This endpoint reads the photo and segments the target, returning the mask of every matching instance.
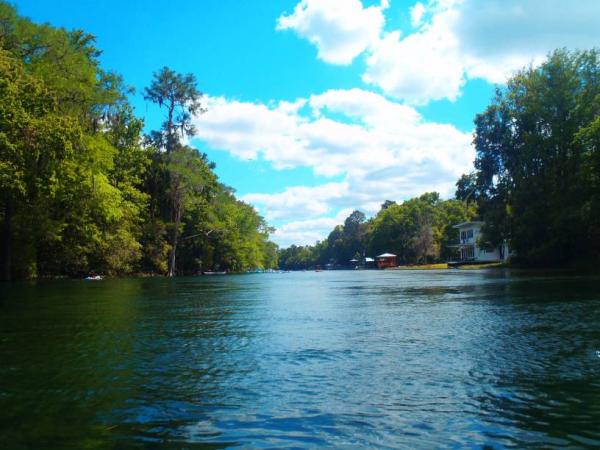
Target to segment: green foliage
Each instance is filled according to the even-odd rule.
[[[324,250],[320,242],[313,246],[301,246],[291,245],[290,247],[279,250],[279,268],[287,270],[295,270],[312,269],[319,265],[322,253],[320,251]],[[325,248],[328,246],[325,243]]]
[[[273,268],[277,266],[277,246],[267,239],[272,231],[251,206],[236,199],[231,189],[218,183],[212,188],[212,194],[207,197],[207,202],[201,202],[189,210],[183,221],[184,225],[179,244],[179,262],[177,268],[179,273],[197,273],[204,270],[221,270],[240,271]]]
[[[456,199],[464,201],[469,203],[473,202],[477,203],[481,199],[480,186],[478,180],[477,173],[473,172],[468,174],[463,174],[459,179],[456,184],[457,189],[455,195]]]
[[[145,89],[145,99],[166,108],[167,114],[161,130],[153,131],[148,138],[157,148],[163,148],[169,153],[175,149],[180,144],[179,133],[183,136],[192,136],[194,132],[194,127],[192,123],[192,117],[205,111],[201,103],[202,93],[197,89],[195,76],[191,74],[184,75],[176,73],[167,67],[163,67],[159,72],[155,73],[151,86]]]
[[[259,268],[270,268],[276,265],[276,248],[267,240],[271,230],[251,206],[237,200],[230,189],[219,184],[206,155],[182,144],[181,138],[193,134],[192,116],[205,112],[200,102],[202,95],[197,89],[194,76],[178,74],[165,67],[156,73],[150,87],[145,90],[145,98],[166,109],[166,118],[160,130],[154,131],[146,138],[157,150],[152,162],[151,175],[148,179],[149,190],[154,193],[153,200],[156,207],[151,209],[152,221],[156,227],[163,227],[168,231],[160,236],[168,241],[161,244],[160,239],[149,239],[151,255],[146,258],[159,270],[164,270],[164,266],[156,264],[167,246],[169,254],[168,274],[189,273],[215,269],[237,271]],[[176,258],[177,253],[184,258]]]
[[[193,134],[192,115],[203,112],[193,75],[178,75],[166,67],[162,69],[146,92],[146,98],[167,108],[167,117],[163,129],[153,133],[144,143],[142,121],[136,117],[125,96],[130,91],[118,76],[100,68],[94,37],[80,30],[68,31],[48,25],[39,25],[18,16],[13,7],[0,0],[0,232],[2,277],[6,279],[62,275],[79,276],[93,272],[116,275],[141,271],[194,273],[203,268],[221,267],[236,270],[276,266],[276,246],[267,240],[271,231],[252,207],[236,200],[231,191],[220,185],[205,154],[182,144],[180,137]],[[181,236],[183,257],[176,262],[175,253]],[[203,234],[203,240],[187,234]]]
[[[477,200],[480,212],[487,223],[485,233],[492,244],[508,238],[520,261],[532,265],[555,265],[576,264],[581,261],[597,261],[600,254],[600,169],[598,151],[600,120],[600,60],[597,50],[575,52],[557,50],[540,67],[525,69],[512,78],[505,89],[499,90],[491,105],[475,119],[476,130],[474,143],[477,151],[475,185],[480,196]]]
[[[335,267],[353,267],[357,263],[350,263],[351,258],[359,260],[366,256],[373,257],[381,253],[390,252],[397,255],[399,263],[410,264],[444,261],[453,254],[449,246],[456,238],[456,230],[451,227],[457,223],[473,219],[476,215],[475,206],[459,200],[451,200],[441,201],[438,193],[427,193],[417,198],[408,200],[400,204],[388,200],[382,204],[380,212],[368,222],[361,211],[354,211],[345,221],[343,225],[336,226],[325,241],[317,243],[313,246],[293,246],[279,251],[279,263],[281,268],[289,270],[307,269],[331,264]]]
[[[390,252],[398,255],[398,262],[404,264],[427,263],[446,260],[451,255],[451,251],[448,247],[456,238],[456,231],[451,226],[475,218],[475,208],[465,202],[457,200],[441,201],[437,193],[426,193],[419,197],[405,201],[401,204],[393,204],[380,211],[373,221],[370,242],[370,253],[375,254]]]

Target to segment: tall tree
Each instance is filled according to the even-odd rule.
[[[192,121],[193,117],[206,111],[201,102],[203,95],[197,88],[196,77],[192,74],[179,74],[164,66],[159,72],[155,73],[150,86],[145,89],[145,99],[166,108],[167,114],[166,118],[162,125],[161,130],[152,132],[151,137],[152,141],[156,147],[164,149],[168,154],[180,145],[180,136],[192,136],[195,130]]]
[[[482,197],[480,191],[480,187],[477,174],[478,173],[472,172],[468,174],[463,174],[456,183],[456,187],[455,198],[459,200],[469,202],[473,202],[477,203]]]
[[[160,130],[153,131],[148,139],[158,150],[164,150],[165,154],[157,153],[155,157],[155,178],[154,196],[157,201],[161,190],[156,188],[157,183],[165,183],[167,187],[167,207],[162,217],[170,223],[171,230],[169,240],[168,276],[174,276],[176,271],[176,256],[182,217],[187,204],[194,192],[202,192],[206,181],[202,177],[209,173],[204,170],[194,172],[204,163],[199,154],[193,156],[188,149],[182,146],[181,139],[194,134],[193,117],[205,111],[201,103],[202,93],[197,89],[195,76],[191,74],[179,74],[164,66],[159,72],[155,73],[151,86],[145,89],[145,99],[166,108],[166,118]]]
[[[509,238],[518,258],[524,263],[538,265],[570,264],[583,260],[597,260],[600,250],[597,216],[589,213],[597,207],[597,181],[599,173],[595,164],[598,152],[593,130],[600,114],[600,60],[598,51],[569,52],[563,49],[552,53],[542,65],[525,69],[509,80],[506,89],[500,90],[487,110],[476,117],[475,145],[477,153],[475,165],[484,200],[479,206],[487,224],[485,231],[489,240],[497,244],[504,238]]]
[[[169,267],[168,276],[174,276],[176,269],[176,255],[182,223],[184,213],[199,202],[205,201],[209,188],[217,181],[205,158],[199,157],[197,149],[183,146],[176,149],[170,154],[167,169],[170,175],[170,184],[168,192],[172,209],[171,223],[172,221],[171,247],[169,258]]]

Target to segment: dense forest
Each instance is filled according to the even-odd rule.
[[[486,221],[485,236],[490,243],[496,244],[507,238],[515,254],[514,263],[532,266],[573,266],[596,267],[600,260],[600,61],[598,50],[570,52],[565,50],[556,50],[541,65],[524,69],[509,80],[506,87],[498,90],[490,106],[475,118],[474,144],[477,152],[474,172],[463,176],[458,182],[457,198],[477,204],[479,214]]]
[[[497,246],[505,240],[510,244],[513,264],[525,266],[578,267],[596,267],[600,260],[600,58],[597,50],[571,52],[557,49],[541,65],[524,69],[508,80],[505,87],[499,87],[489,107],[475,118],[474,144],[476,155],[473,172],[462,176],[457,182],[456,199],[441,201],[437,194],[431,193],[398,204],[387,200],[374,218],[367,220],[362,212],[355,211],[323,241],[311,246],[294,246],[279,251],[280,266],[286,269],[298,269],[332,264],[341,267],[350,267],[350,260],[386,252],[397,254],[400,265],[442,261],[453,255],[448,245],[458,236],[452,225],[465,220],[477,219],[485,221],[482,246]]]
[[[368,220],[362,212],[356,211],[349,215],[343,224],[334,228],[326,239],[311,246],[293,246],[279,251],[279,266],[288,270],[303,269],[330,264],[337,267],[349,267],[351,258],[359,260],[366,256],[372,257],[385,252],[391,252],[397,255],[399,264],[414,264],[434,262],[450,258],[455,252],[449,246],[457,241],[457,232],[452,225],[476,218],[476,206],[472,203],[459,200],[441,200],[438,193],[426,193],[419,197],[405,201],[399,204],[389,200],[384,202],[376,216]]]
[[[276,266],[277,248],[268,238],[272,230],[250,205],[237,200],[232,189],[220,183],[206,155],[184,143],[193,133],[192,116],[203,113],[202,94],[197,88],[194,76],[178,74],[167,68],[160,69],[144,92],[145,99],[160,106],[166,116],[161,128],[145,134],[143,121],[136,117],[127,97],[132,91],[117,74],[104,70],[99,63],[100,52],[92,35],[80,30],[71,31],[34,23],[17,15],[15,8],[0,1],[0,232],[2,279],[48,276],[78,276],[95,272],[116,275],[141,272],[174,275],[216,269],[236,271]]]

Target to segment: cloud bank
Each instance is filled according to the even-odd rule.
[[[278,193],[253,193],[245,195],[242,199],[257,206],[269,221],[281,221],[287,223],[275,236],[281,245],[312,242],[317,234],[322,237],[331,227],[331,219],[323,219],[340,211],[358,208],[368,213],[375,213],[385,198],[397,200],[417,195],[426,190],[436,190],[445,195],[453,194],[455,180],[471,166],[474,156],[470,135],[450,125],[425,121],[415,109],[371,92],[359,89],[329,91],[293,102],[278,102],[271,104],[244,102],[219,97],[208,99],[208,112],[196,121],[197,136],[214,149],[224,150],[239,158],[246,159],[262,158],[277,168],[309,167],[317,174],[325,177],[342,176],[342,181],[330,182],[317,186],[291,186]],[[300,222],[306,233],[300,237]]]
[[[413,29],[384,31],[384,6],[365,7],[357,0],[343,0],[322,2],[302,0],[290,16],[280,16],[277,29],[294,31],[317,46],[319,58],[326,62],[337,64],[347,64],[364,53],[366,66],[362,77],[365,82],[379,88],[386,94],[413,104],[425,104],[431,101],[443,99],[456,100],[466,80],[478,78],[494,83],[500,83],[523,66],[541,61],[554,48],[590,48],[600,43],[600,2],[593,0],[527,0],[431,0],[427,3],[417,2],[410,10],[410,19]]]

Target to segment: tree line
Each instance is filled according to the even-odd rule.
[[[457,239],[455,224],[474,219],[476,215],[476,208],[474,204],[454,199],[442,200],[438,193],[433,192],[399,203],[388,200],[384,202],[376,216],[367,220],[365,214],[357,210],[351,213],[345,220],[343,225],[338,225],[331,231],[326,239],[313,245],[301,246],[293,246],[279,251],[279,264],[282,269],[295,270],[330,265],[341,268],[354,266],[352,259],[361,260],[365,257],[372,257],[387,252],[396,253],[398,264],[416,264],[437,262],[454,256],[455,251],[450,247]]]
[[[462,176],[457,185],[457,198],[477,205],[478,213],[485,221],[484,238],[494,246],[507,238],[514,253],[514,263],[531,266],[576,266],[596,268],[600,258],[600,62],[598,50],[572,51],[561,49],[550,54],[545,62],[538,66],[525,68],[509,80],[505,88],[498,89],[489,107],[475,118],[474,145],[477,153],[474,172]]]
[[[386,252],[397,254],[400,265],[442,261],[453,256],[456,250],[448,246],[458,237],[452,225],[463,221],[477,219],[485,222],[479,246],[499,246],[506,240],[510,245],[513,264],[537,267],[596,267],[600,260],[600,62],[598,50],[572,51],[561,49],[551,53],[541,65],[524,68],[508,80],[506,86],[498,87],[490,105],[475,118],[474,145],[476,152],[473,171],[459,178],[454,200],[441,201],[435,192],[397,204],[386,200],[376,216],[369,220],[359,211],[352,212],[343,225],[335,227],[326,239],[311,246],[293,246],[279,251],[280,267],[287,269],[301,269],[329,264],[348,267],[351,260]]]
[[[135,116],[127,97],[132,91],[120,76],[101,67],[94,36],[80,30],[69,31],[46,24],[41,25],[19,16],[11,5],[0,1],[0,256],[1,278],[8,279],[47,276],[79,276],[93,272],[114,275],[144,272],[169,275],[193,273],[213,269],[238,271],[276,266],[277,246],[268,239],[272,230],[253,207],[237,199],[232,189],[220,183],[206,154],[184,142],[194,133],[192,117],[203,112],[202,97],[193,74],[179,74],[165,67],[155,73],[151,85],[144,90],[145,99],[160,106],[166,116],[161,128],[145,134],[143,120]]]

